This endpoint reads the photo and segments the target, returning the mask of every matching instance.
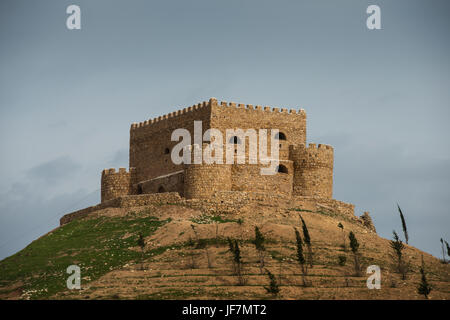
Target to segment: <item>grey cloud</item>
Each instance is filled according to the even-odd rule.
[[[26,173],[27,178],[34,180],[38,182],[42,182],[46,184],[54,184],[60,182],[65,179],[77,173],[81,169],[81,165],[75,162],[68,156],[63,156],[46,162],[31,168]]]

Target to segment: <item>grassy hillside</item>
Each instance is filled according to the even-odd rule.
[[[47,298],[66,288],[66,280],[69,275],[65,272],[68,266],[76,264],[82,269],[82,282],[95,280],[106,273],[140,257],[141,253],[133,249],[141,232],[143,236],[149,236],[159,227],[170,221],[169,219],[162,221],[142,213],[131,213],[123,217],[106,217],[102,216],[90,219],[79,220],[63,226],[33,242],[24,249],[0,262],[0,296],[10,294],[20,290],[20,295],[24,298],[38,299]],[[166,249],[163,247],[145,252],[146,257],[162,253]]]
[[[430,299],[446,299],[450,298],[449,265],[444,265],[437,259],[407,244],[403,255],[409,265],[407,279],[403,280],[396,270],[388,240],[380,237],[349,218],[323,212],[300,211],[289,207],[253,205],[245,208],[238,215],[213,214],[175,205],[127,209],[113,208],[101,210],[81,220],[74,221],[40,238],[18,253],[0,262],[0,298],[7,299],[186,299],[274,299],[419,299],[424,298],[416,292],[420,280],[419,269],[423,255],[426,268],[426,274],[433,287]],[[310,286],[303,286],[301,269],[296,259],[296,251],[294,227],[302,231],[298,214],[303,216],[311,236],[313,256],[313,267],[309,268],[307,278]],[[280,294],[275,296],[268,294],[264,288],[270,283],[266,272],[261,273],[258,254],[253,243],[255,226],[259,227],[265,238],[265,269],[273,273],[280,287]],[[372,264],[379,265],[382,271],[382,290],[367,290],[365,268]],[[81,267],[82,290],[67,290],[66,285],[66,268],[73,263]],[[243,279],[238,278],[233,269],[233,258],[228,247],[227,238],[237,239],[241,250]],[[360,244],[361,275],[355,275],[352,252],[348,249],[348,234],[350,230],[354,232]],[[146,245],[143,262],[137,242],[139,233],[144,236]],[[339,222],[344,225],[344,231],[338,227]],[[343,246],[345,237],[347,248]]]

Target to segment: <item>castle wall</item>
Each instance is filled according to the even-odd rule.
[[[225,141],[225,130],[238,128],[243,129],[254,129],[258,131],[260,129],[279,129],[286,137],[286,142],[282,142],[285,147],[280,152],[280,158],[284,159],[282,155],[284,149],[284,156],[287,156],[287,144],[306,144],[306,115],[305,111],[301,109],[298,111],[293,109],[289,110],[284,108],[276,108],[239,104],[224,102],[219,103],[213,99],[211,106],[211,127],[216,128],[222,131]],[[270,151],[270,139],[268,139],[268,148]]]
[[[157,193],[170,192],[178,192],[179,196],[184,196],[184,170],[182,170],[177,172],[159,177],[139,183],[141,190],[143,194]]]
[[[194,134],[194,120],[202,121],[203,132],[209,128],[210,124],[210,106],[208,102],[204,102],[194,106],[170,113],[151,120],[132,125],[130,131],[130,167],[136,167],[136,176],[132,183],[133,184],[160,176],[178,171],[183,169],[183,165],[175,165],[171,160],[172,147],[179,143],[178,141],[171,142],[171,134],[175,129],[182,128],[186,128],[190,133],[193,140]],[[165,152],[168,148],[168,153]]]
[[[288,173],[277,173],[273,175],[262,175],[260,170],[262,166],[257,164],[236,164],[232,165],[231,176],[231,190],[236,191],[240,191],[261,192],[269,194],[282,194],[290,197],[292,193],[293,177],[293,165],[292,161],[280,161],[280,164],[284,165],[288,169]]]
[[[184,196],[188,199],[197,198],[201,199],[210,197],[215,191],[227,191],[231,190],[231,165],[221,164],[191,164],[185,166],[184,189]]]
[[[157,118],[132,125],[130,131],[130,167],[135,169],[129,177],[130,182],[128,188],[124,186],[124,177],[118,183],[105,179],[105,199],[128,192],[133,194],[138,193],[175,192],[188,198],[206,198],[216,191],[229,191],[274,192],[285,195],[310,196],[324,198],[332,198],[333,177],[333,149],[329,146],[311,144],[306,148],[306,113],[302,110],[291,110],[223,102],[213,99]],[[193,140],[194,134],[194,122],[197,120],[202,122],[202,135],[209,128],[219,129],[222,133],[224,145],[229,138],[226,133],[226,129],[253,129],[258,133],[259,129],[278,129],[283,137],[276,141],[280,148],[280,160],[288,169],[288,173],[279,173],[269,176],[261,175],[259,165],[249,163],[249,139],[245,139],[233,146],[235,155],[240,145],[245,145],[245,162],[231,165],[209,164],[175,165],[171,159],[172,148],[180,141],[171,141],[172,132],[176,129],[183,128],[189,131]],[[271,140],[268,139],[267,151],[270,159]],[[226,160],[226,148],[224,148],[224,161]]]
[[[300,196],[311,196],[325,198],[332,198],[333,188],[333,166],[334,156],[333,149],[331,146],[319,144],[318,146],[312,143],[307,148],[303,145],[295,146],[291,146],[290,151],[290,156],[294,163],[294,177],[293,194]]]
[[[202,134],[209,128],[219,129],[223,135],[223,143],[226,143],[226,129],[245,129],[269,129],[276,128],[286,136],[287,140],[278,141],[281,147],[280,152],[280,159],[288,160],[289,152],[289,144],[306,143],[306,114],[303,109],[299,111],[266,107],[238,104],[223,102],[219,103],[213,98],[208,101],[157,118],[132,125],[130,131],[130,167],[136,168],[136,175],[132,177],[131,185],[163,175],[182,170],[182,165],[175,165],[171,160],[172,149],[179,141],[171,142],[171,134],[175,129],[184,128],[190,132],[192,139],[194,134],[194,120],[202,121]],[[268,139],[268,152],[270,156],[270,139]],[[248,141],[244,141],[247,146],[246,153],[248,153]]]
[[[130,194],[130,176],[131,176],[130,172],[127,172],[125,168],[120,168],[118,173],[113,169],[106,169],[102,171],[101,182],[101,202],[102,202],[122,196]]]

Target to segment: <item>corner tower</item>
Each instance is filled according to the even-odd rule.
[[[119,168],[118,172],[113,168],[109,169],[102,170],[101,183],[101,202],[103,202],[122,196],[130,194],[131,190],[131,183],[132,169],[129,173],[125,168]]]
[[[333,174],[334,152],[333,148],[328,145],[320,144],[317,146],[313,142],[307,147],[304,145],[290,145],[290,157],[294,162],[294,170],[293,195],[302,196],[310,196],[314,197],[327,198],[331,199],[333,194]]]

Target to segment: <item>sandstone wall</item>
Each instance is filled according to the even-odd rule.
[[[157,193],[170,192],[176,192],[180,194],[180,196],[184,196],[184,169],[170,174],[165,175],[149,180],[139,183],[140,189],[143,194]]]
[[[231,190],[236,191],[241,191],[260,192],[268,194],[282,194],[286,196],[291,196],[292,192],[293,178],[293,165],[292,161],[280,161],[280,165],[286,166],[288,173],[277,173],[273,175],[261,175],[261,165],[247,164],[238,164],[232,165],[231,178]]]
[[[306,114],[303,109],[297,110],[293,109],[289,110],[285,108],[277,108],[248,105],[224,102],[219,103],[215,100],[211,100],[211,127],[219,129],[224,133],[226,129],[233,129],[237,128],[246,129],[279,129],[286,137],[286,141],[290,144],[306,144]]]
[[[224,164],[191,164],[185,166],[184,185],[184,195],[187,199],[198,198],[207,198],[217,191],[227,191],[231,190],[231,166]]]
[[[130,133],[130,167],[136,167],[136,178],[133,184],[144,181],[163,175],[178,171],[183,169],[183,165],[175,165],[171,160],[171,155],[172,149],[179,141],[171,141],[172,132],[176,129],[181,128],[187,129],[190,133],[193,140],[194,135],[194,120],[202,121],[203,132],[209,128],[210,124],[210,105],[207,101],[194,106],[173,112],[157,118],[139,123],[135,123],[131,126]]]
[[[280,144],[280,159],[287,160],[289,156],[289,144],[306,143],[306,114],[303,109],[298,111],[283,109],[239,104],[223,102],[219,103],[213,98],[208,101],[157,118],[132,125],[130,131],[130,167],[136,168],[136,173],[131,180],[133,186],[138,183],[181,170],[183,166],[173,164],[171,160],[172,149],[179,141],[171,142],[171,135],[174,130],[180,128],[185,128],[191,133],[192,139],[190,143],[193,144],[194,120],[202,121],[202,135],[208,128],[214,128],[220,130],[223,136],[223,145],[227,141],[226,129],[254,129],[254,130],[275,128],[280,130],[283,139],[276,142]],[[241,142],[246,146],[246,154],[248,157],[248,138]],[[270,137],[267,147],[270,157]]]
[[[111,168],[112,169],[106,169],[102,171],[101,182],[101,202],[109,200],[122,196],[130,194],[130,176],[131,176],[130,172],[127,172],[125,168],[120,168],[118,173],[115,169]]]
[[[300,196],[313,196],[323,198],[332,198],[333,190],[333,165],[334,157],[333,148],[330,146],[321,144],[317,145],[312,143],[307,148],[303,145],[293,146],[290,147],[290,157],[294,162],[294,177],[293,194]]]

